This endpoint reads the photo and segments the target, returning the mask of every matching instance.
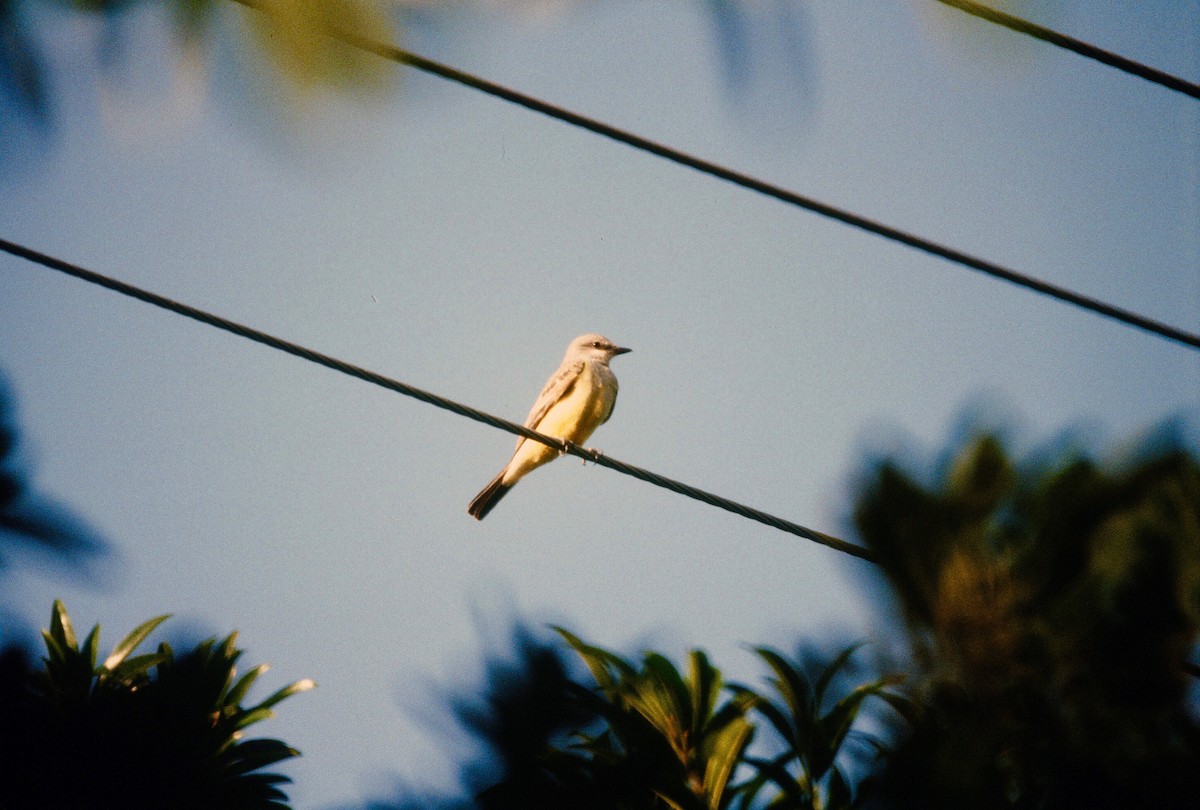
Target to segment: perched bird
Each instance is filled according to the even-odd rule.
[[[597,427],[610,419],[618,392],[617,380],[608,363],[613,357],[630,351],[597,334],[586,334],[574,339],[568,347],[561,366],[550,378],[534,404],[524,424],[527,428],[581,445]],[[470,503],[467,513],[481,521],[503,496],[526,474],[560,455],[560,451],[537,441],[520,437],[510,460],[500,472]]]

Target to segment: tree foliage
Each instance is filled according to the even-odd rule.
[[[840,810],[854,806],[855,795],[844,765],[854,724],[868,698],[877,696],[903,715],[909,714],[911,708],[904,696],[888,688],[901,680],[896,676],[883,677],[860,684],[830,700],[831,687],[860,645],[849,646],[810,676],[803,662],[788,660],[777,651],[763,647],[755,649],[773,673],[768,680],[775,694],[773,699],[761,696],[744,687],[734,687],[735,691],[750,697],[755,710],[775,731],[784,744],[782,750],[772,757],[747,757],[745,761],[758,771],[757,776],[742,786],[739,808],[753,807],[765,786],[773,787],[777,793],[768,806],[774,810]],[[883,750],[882,744],[873,736],[859,732],[857,739],[869,743],[875,753]],[[853,755],[861,757],[863,749],[859,748]]]
[[[702,650],[691,650],[682,671],[661,653],[647,652],[636,662],[586,642],[560,627],[556,630],[587,668],[590,677],[572,678],[549,647],[523,647],[524,666],[507,668],[502,679],[493,676],[488,709],[473,709],[467,722],[487,740],[495,760],[504,763],[496,780],[475,795],[475,805],[489,810],[568,808],[587,810],[745,810],[754,806],[820,809],[849,807],[853,789],[844,771],[833,763],[845,754],[854,723],[871,695],[902,705],[902,698],[886,689],[893,680],[881,679],[848,688],[839,676],[857,646],[814,668],[765,648],[756,651],[769,666],[773,691],[763,695],[745,685],[728,684]],[[371,804],[372,808],[463,808],[461,800],[406,797],[391,805]],[[774,726],[774,736],[762,743],[763,756],[751,756],[751,744],[762,727]]]
[[[261,665],[236,678],[235,664],[241,655],[233,633],[220,642],[212,638],[179,655],[165,642],[155,652],[133,655],[139,646],[167,616],[154,617],[132,631],[100,662],[98,625],[80,643],[64,605],[55,601],[49,630],[43,631],[46,650],[43,669],[31,670],[19,649],[6,650],[0,663],[0,713],[5,719],[0,731],[6,756],[0,759],[0,806],[8,810],[80,807],[101,808],[153,807],[204,810],[286,808],[286,795],[279,786],[290,781],[286,776],[262,770],[299,754],[280,740],[243,738],[247,727],[272,716],[272,707],[289,696],[312,687],[312,681],[297,681],[249,707],[241,703],[267,666]]]
[[[848,682],[853,646],[815,666],[764,647],[754,650],[767,669],[766,689],[726,683],[704,653],[692,651],[681,669],[653,650],[634,661],[587,643],[563,629],[559,633],[589,669],[591,683],[569,678],[560,665],[558,685],[524,693],[528,706],[553,693],[552,705],[570,708],[571,722],[539,722],[540,735],[525,735],[521,757],[506,757],[504,774],[477,798],[481,808],[568,807],[612,809],[846,810],[850,808],[1062,809],[1200,806],[1200,729],[1189,710],[1190,664],[1200,613],[1200,462],[1176,441],[1149,447],[1118,463],[1103,463],[1079,452],[1015,460],[999,436],[982,433],[951,449],[941,471],[924,483],[895,459],[876,464],[858,489],[855,517],[860,536],[875,550],[908,632],[909,661],[893,672]],[[889,705],[862,723],[862,711]],[[520,723],[521,711],[508,711],[506,723]]]
[[[1060,810],[1150,807],[1170,810],[1200,807],[1200,728],[1188,702],[1200,668],[1190,662],[1200,624],[1200,461],[1177,441],[1146,448],[1120,463],[1104,463],[1080,453],[1016,460],[998,435],[984,433],[950,450],[940,473],[924,481],[894,458],[876,464],[858,487],[854,516],[861,539],[874,550],[907,631],[911,660],[897,671],[860,678],[849,670],[858,645],[816,661],[758,646],[766,687],[728,683],[703,650],[692,650],[681,667],[654,650],[633,661],[559,628],[555,647],[520,638],[518,666],[490,668],[484,701],[458,705],[460,719],[489,745],[493,761],[467,770],[472,799],[404,800],[396,807],[549,810],[877,810]],[[0,809],[65,807],[286,808],[286,778],[272,769],[298,752],[278,739],[244,739],[245,729],[271,716],[274,705],[313,684],[300,680],[251,705],[242,705],[266,665],[237,676],[236,633],[178,654],[167,644],[137,653],[166,616],[141,623],[101,659],[98,625],[80,640],[63,605],[55,601],[40,669],[16,646],[0,654]],[[71,561],[105,546],[33,496],[15,457],[16,436],[5,389],[0,379],[0,537]],[[560,657],[564,642],[589,673],[576,679]]]
[[[891,460],[880,465],[866,482],[857,503],[856,521],[863,539],[876,551],[906,620],[921,683],[911,738],[893,757],[888,773],[889,797],[893,806],[931,808],[1200,807],[1200,730],[1187,710],[1185,661],[1195,642],[1200,610],[1200,463],[1177,445],[1146,451],[1121,464],[1103,464],[1079,454],[1018,466],[997,436],[984,434],[958,449],[940,480],[923,486]]]

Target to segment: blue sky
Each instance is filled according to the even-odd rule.
[[[151,8],[121,18],[132,46],[109,74],[99,69],[103,28],[92,18],[38,11],[56,126],[42,147],[10,119],[1,178],[0,235],[511,419],[521,419],[572,336],[596,330],[635,351],[613,361],[622,389],[614,417],[589,442],[610,455],[845,537],[850,483],[869,452],[893,448],[928,462],[968,412],[997,413],[1022,449],[1072,430],[1105,449],[1166,418],[1182,418],[1194,446],[1200,421],[1200,358],[1197,353],[400,67],[397,84],[373,102],[317,97],[291,126],[246,39],[243,9],[223,9],[198,82],[170,96],[175,63],[165,20]],[[465,515],[466,503],[508,458],[512,437],[16,260],[0,257],[0,364],[16,392],[24,458],[40,492],[65,502],[114,544],[117,556],[100,585],[64,581],[56,570],[24,566],[5,582],[30,625],[44,626],[52,599],[62,596],[79,624],[102,623],[109,644],[144,617],[170,611],[190,634],[240,630],[247,663],[271,662],[265,688],[312,676],[320,688],[290,700],[262,731],[305,752],[291,767],[294,806],[316,809],[387,794],[396,780],[449,787],[463,750],[445,731],[444,691],[477,682],[485,650],[502,648],[512,619],[563,623],[593,642],[626,650],[704,647],[731,676],[760,677],[745,642],[789,646],[802,635],[879,636],[889,626],[859,586],[860,562],[570,458],[531,475],[480,525]],[[418,52],[823,200],[1188,329],[1200,331],[1200,103],[931,3],[760,2],[740,5],[747,50],[727,50],[707,4],[625,2],[437,8],[409,16],[404,43]],[[1190,80],[1200,80],[1200,3],[1156,0],[1095,5],[1046,0],[1006,8]]]

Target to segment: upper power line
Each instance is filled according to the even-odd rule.
[[[1046,281],[920,236],[801,194],[666,145],[416,54],[394,45],[332,28],[330,35],[353,46],[387,59],[457,83],[687,167],[786,203],[835,220],[1058,300],[1196,349],[1200,349],[1200,336],[1133,311]],[[252,6],[247,0],[236,0]]]
[[[535,441],[666,489],[789,533],[871,562],[878,562],[872,551],[830,535],[816,531],[726,498],[542,433],[308,348],[43,253],[0,238],[0,250],[29,261],[264,345],[465,417]]]
[[[1184,94],[1200,100],[1200,85],[1103,49],[1096,46],[972,0],[937,0],[942,3],[977,17],[1049,43]]]

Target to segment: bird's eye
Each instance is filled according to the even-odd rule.
[[[601,348],[602,344],[598,341],[595,341],[590,344],[591,347],[597,348]]]

